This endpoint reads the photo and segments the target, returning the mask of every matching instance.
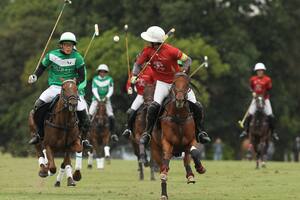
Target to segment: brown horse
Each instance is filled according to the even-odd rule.
[[[256,154],[256,169],[259,169],[260,165],[265,168],[266,155],[270,138],[271,134],[271,132],[269,126],[268,118],[264,112],[265,102],[265,100],[263,96],[258,96],[255,98],[256,108],[257,108],[256,112],[252,118],[250,122],[249,128],[249,132],[250,140],[253,145],[253,148]]]
[[[162,116],[160,120],[161,131],[155,130],[152,137],[151,146],[152,155],[154,159],[160,166],[161,190],[161,199],[168,199],[167,190],[167,178],[169,167],[169,162],[173,155],[180,154],[185,151],[184,163],[186,168],[187,178],[192,175],[193,176],[191,168],[189,165],[191,155],[195,164],[196,171],[201,174],[205,173],[205,169],[202,165],[200,159],[200,151],[196,148],[197,144],[195,136],[195,125],[194,120],[189,108],[189,104],[187,100],[187,94],[189,91],[189,77],[184,73],[177,73],[172,86],[169,101],[165,106]]]
[[[82,148],[79,136],[78,119],[76,114],[76,110],[78,101],[78,92],[75,80],[64,80],[62,86],[61,93],[57,102],[54,106],[51,112],[49,118],[45,121],[44,134],[45,132],[43,141],[35,146],[39,160],[40,167],[39,176],[42,177],[47,177],[49,174],[52,175],[56,173],[56,168],[54,160],[54,153],[59,152],[64,153],[64,159],[61,168],[65,169],[66,174],[68,178],[67,183],[68,186],[74,186],[76,185],[73,178],[72,171],[71,163],[70,154],[76,152],[81,152]],[[32,135],[36,130],[36,126],[35,126],[33,113],[31,111],[29,118],[29,127]],[[46,155],[45,157],[42,150],[46,150]]]
[[[88,161],[88,168],[92,168],[93,157],[94,153],[96,154],[97,168],[99,169],[103,169],[104,167],[104,156],[109,162],[110,156],[110,154],[109,149],[110,151],[109,143],[110,139],[109,122],[108,116],[106,112],[106,102],[104,101],[99,101],[98,104],[96,113],[92,120],[91,132],[90,136],[90,140],[94,148],[92,152],[88,152],[89,156]]]
[[[147,111],[149,106],[153,100],[154,90],[155,85],[153,84],[146,84],[144,88],[143,99],[144,97],[144,102],[137,112],[133,128],[133,135],[130,137],[134,152],[137,157],[138,163],[139,178],[140,180],[144,180],[144,175],[143,162],[145,167],[151,166],[150,167],[150,178],[151,180],[155,180],[154,171],[154,164],[152,159],[150,159],[150,164],[147,158],[147,156],[146,151],[144,147],[142,147],[142,151],[140,152],[139,142],[142,134],[143,133],[146,126],[146,119]],[[145,160],[141,160],[141,158],[143,159]]]

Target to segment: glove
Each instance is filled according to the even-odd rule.
[[[136,83],[138,77],[136,76],[132,76],[131,79],[131,83],[134,84]]]
[[[29,84],[32,84],[37,81],[37,76],[34,74],[33,74],[29,76],[28,81]]]
[[[258,95],[254,92],[252,92],[253,99],[254,98]]]
[[[132,87],[129,87],[127,91],[127,94],[132,95],[133,93]]]
[[[116,134],[112,134],[111,137],[112,141],[117,142],[119,141],[118,136]]]

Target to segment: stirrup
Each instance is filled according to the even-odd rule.
[[[140,143],[146,145],[148,145],[150,143],[151,139],[151,135],[146,132],[144,133],[143,134],[140,139]]]
[[[132,131],[131,130],[127,128],[128,129],[124,130],[124,133],[123,131],[122,136],[128,138],[132,135]]]
[[[279,137],[277,133],[275,131],[272,135],[273,139],[276,139],[274,140],[279,141]]]
[[[245,137],[246,135],[247,137],[247,133],[248,132],[244,131],[238,136],[241,138]]]
[[[201,131],[199,132],[197,138],[198,136],[198,141],[203,144],[211,142],[211,140],[208,135],[205,131]]]
[[[33,145],[38,144],[40,140],[40,136],[37,134],[35,134],[30,140],[28,143],[31,145]]]
[[[83,140],[82,141],[82,145],[84,149],[92,149],[93,147],[87,139]]]

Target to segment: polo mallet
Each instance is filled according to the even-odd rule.
[[[125,43],[126,53],[127,65],[128,81],[130,81],[131,76],[130,67],[129,58],[128,43],[128,25],[126,24],[124,25],[125,37]],[[133,92],[132,86],[131,85],[128,89],[127,93],[130,94],[134,93]]]
[[[38,61],[37,65],[35,69],[35,71],[37,70],[41,62],[42,58],[43,58],[49,44],[55,30],[61,17],[65,7],[67,4],[71,4],[73,2],[70,0],[65,0],[61,10],[54,26],[47,41],[42,53]]]
[[[142,69],[137,76],[137,79],[140,75],[147,67],[152,60],[154,56],[155,56],[162,46],[170,36],[174,34],[175,30],[175,28],[172,28],[164,37],[164,39],[162,43],[161,43],[157,49],[150,58],[142,67]]]
[[[208,68],[208,57],[206,56],[204,56],[204,62],[199,66],[190,74],[190,78],[200,69],[203,67]]]
[[[95,24],[94,26],[95,30],[91,39],[88,45],[87,49],[86,49],[83,57],[85,58],[88,52],[93,41],[96,36],[99,36],[99,31],[98,24]]]
[[[251,102],[246,112],[243,117],[243,119],[238,121],[238,123],[243,130],[244,127],[244,123],[248,115],[250,107],[252,102]]]

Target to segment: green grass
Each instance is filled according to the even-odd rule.
[[[55,176],[44,179],[39,178],[37,174],[38,170],[37,161],[35,158],[13,158],[8,155],[0,155],[0,200],[33,200],[37,199],[48,200],[83,200],[87,199],[96,200],[143,200],[154,199],[158,200],[160,196],[160,181],[149,181],[149,169],[146,170],[145,177],[145,181],[138,181],[137,167],[137,163],[133,161],[112,160],[111,165],[106,165],[105,171],[100,171],[94,168],[91,170],[86,169],[86,160],[84,160],[83,174],[83,178],[74,189],[66,187],[66,180],[64,177],[61,188],[54,188]],[[181,161],[172,160],[169,173],[168,186],[169,199],[175,200],[273,200],[300,199],[300,164],[273,162],[268,163],[266,169],[254,170],[255,163],[246,161],[224,161],[220,162],[208,161],[203,161],[208,171],[205,175],[196,175],[196,184],[192,185],[187,185],[185,181],[185,176],[184,169]],[[57,160],[58,167],[61,160]]]

